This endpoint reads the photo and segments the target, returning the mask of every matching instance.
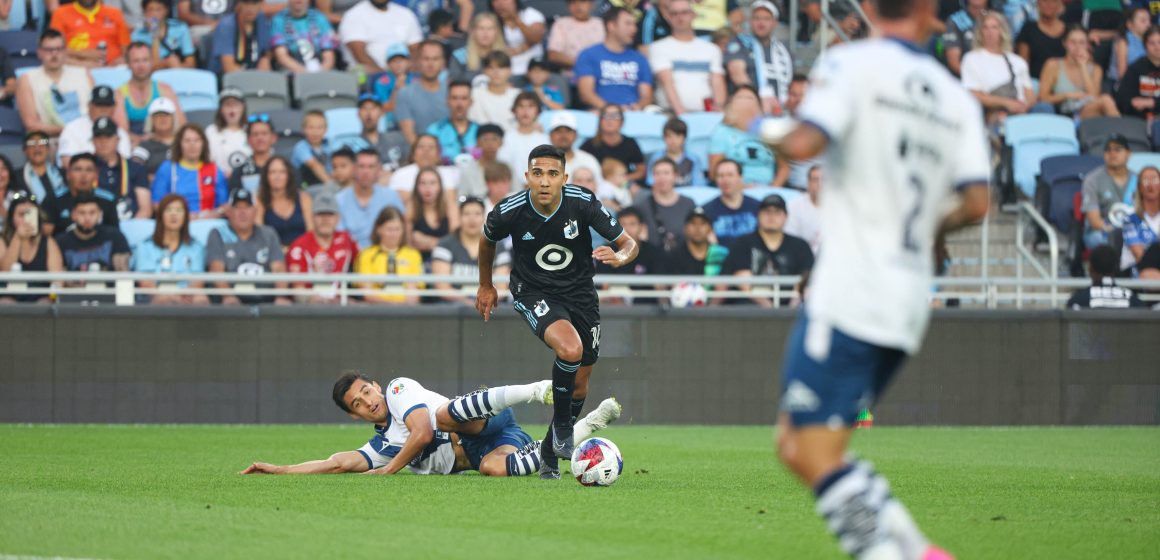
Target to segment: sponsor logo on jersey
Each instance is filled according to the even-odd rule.
[[[391,389],[392,394],[398,395],[399,394],[404,390],[404,384],[400,383],[399,383],[392,386]]]
[[[568,267],[572,261],[573,257],[573,253],[567,248],[556,244],[549,244],[540,249],[537,253],[535,259],[536,263],[543,269],[547,271],[554,271],[561,270]]]

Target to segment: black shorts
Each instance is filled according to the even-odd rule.
[[[525,293],[515,297],[514,308],[524,316],[529,326],[539,339],[544,342],[546,330],[553,323],[559,320],[569,321],[579,334],[583,347],[583,354],[581,365],[588,366],[595,364],[599,357],[600,327],[599,305],[595,297],[561,299],[533,293]]]

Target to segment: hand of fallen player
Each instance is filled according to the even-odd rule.
[[[255,462],[239,473],[243,475],[254,474],[279,474],[278,466],[276,465],[265,463]]]
[[[614,268],[618,268],[624,265],[625,261],[618,253],[608,246],[602,246],[594,250],[592,254],[593,258],[604,264]]]
[[[362,475],[387,475],[392,474],[388,471],[386,466],[384,466],[379,468],[363,472]]]
[[[494,286],[480,286],[477,291],[475,306],[478,311],[485,322],[489,320],[492,312],[496,305],[498,297],[497,291]]]

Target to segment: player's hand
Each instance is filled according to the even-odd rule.
[[[477,295],[475,303],[475,307],[486,323],[491,317],[490,316],[496,305],[498,298],[497,289],[493,286],[480,286],[477,291]]]
[[[592,252],[592,257],[600,262],[613,268],[618,268],[627,263],[621,255],[607,246],[601,246]]]
[[[254,474],[281,474],[279,466],[267,463],[255,462],[239,473],[243,475]]]
[[[371,470],[361,473],[363,475],[390,475],[391,473],[387,471],[387,467],[385,466],[379,468]]]

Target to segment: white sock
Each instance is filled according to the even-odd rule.
[[[529,403],[535,399],[535,384],[511,385],[478,390],[459,397],[453,398],[448,404],[448,412],[457,423],[464,423],[474,420],[489,418],[516,404]]]
[[[866,462],[857,462],[843,467],[819,483],[817,498],[817,512],[825,518],[830,529],[838,539],[840,547],[850,555],[861,560],[888,558],[920,559],[930,545],[905,508],[890,493],[888,483]]]

